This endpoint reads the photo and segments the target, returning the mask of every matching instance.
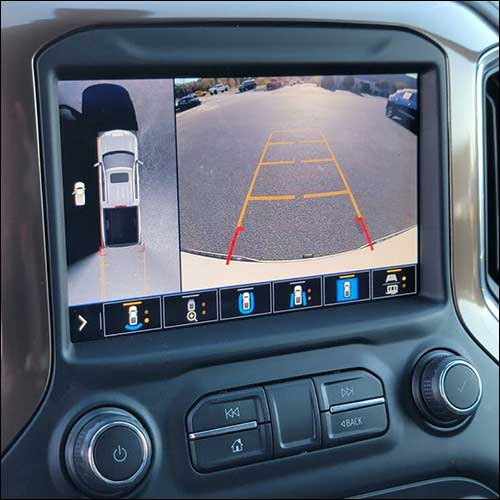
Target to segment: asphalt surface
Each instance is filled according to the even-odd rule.
[[[60,82],[59,91],[60,104],[66,104],[81,112],[83,89],[97,83],[112,83],[121,85],[128,90],[135,109],[138,125],[138,146],[139,158],[144,164],[140,171],[141,220],[144,248],[134,247],[108,248],[100,255],[97,248],[95,253],[69,266],[68,273],[68,288],[70,304],[112,300],[161,293],[180,291],[180,268],[178,218],[173,85],[171,80],[146,80],[124,81],[114,80],[106,82]],[[69,165],[64,165],[64,175],[71,175]],[[89,220],[88,224],[99,224],[99,220]]]
[[[262,260],[290,260],[330,255],[366,246],[367,242],[351,198],[347,194],[317,198],[304,198],[304,195],[345,190],[346,186],[330,153],[334,154],[352,192],[372,239],[375,241],[417,225],[417,136],[397,121],[385,117],[385,98],[351,93],[347,91],[330,91],[307,84],[270,91],[261,90],[203,98],[202,106],[177,114],[181,248],[185,251],[226,258],[242,208],[267,141],[282,143],[268,146],[263,162],[294,161],[290,164],[264,165],[260,167],[251,194],[255,196],[287,195],[295,198],[284,200],[249,201],[241,225],[245,228],[238,236],[234,252],[234,258]],[[302,161],[324,159],[321,163]]]

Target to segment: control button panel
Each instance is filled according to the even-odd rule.
[[[225,434],[199,439],[190,440],[190,445],[193,463],[194,467],[200,471],[205,472],[252,463],[272,458],[272,450],[271,431],[270,424],[261,424],[252,429],[233,432]]]
[[[320,377],[314,379],[319,398],[319,402],[321,411],[326,411],[335,406],[353,402],[378,398],[384,396],[382,384],[379,379],[368,372],[363,370],[357,370]]]
[[[236,391],[220,395],[209,396],[201,400],[192,410],[188,415],[187,424],[189,433],[217,429],[247,422],[255,422],[259,424],[270,421],[269,412],[264,392],[262,388],[254,388],[242,391]]]
[[[329,446],[333,445],[346,443],[377,436],[383,434],[387,428],[387,417],[385,405],[384,403],[372,406],[356,408],[344,411],[334,413],[326,412],[322,414],[324,433],[323,435],[325,444]]]
[[[388,427],[385,396],[381,381],[375,375],[363,370],[353,370],[309,378],[301,378],[249,389],[226,392],[205,397],[194,406],[187,416],[187,431],[193,466],[200,472],[208,472],[271,459],[365,439],[384,434]]]
[[[321,447],[321,428],[318,404],[313,383],[309,378],[272,385],[265,387],[270,406],[273,431],[274,451],[276,456],[282,456],[312,450]]]

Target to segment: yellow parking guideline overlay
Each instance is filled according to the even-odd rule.
[[[295,195],[277,195],[257,196],[253,196],[253,195],[249,197],[249,201],[266,201],[287,200],[291,200],[295,199]]]
[[[262,166],[282,165],[290,165],[295,164],[295,160],[268,161],[264,161],[270,146],[275,144],[318,143],[324,143],[330,155],[330,158],[322,158],[301,160],[301,163],[314,163],[333,162],[343,182],[345,190],[317,193],[311,193],[303,195],[305,199],[319,198],[343,195],[349,196],[357,217],[362,219],[362,215],[356,200],[348,182],[345,174],[323,132],[318,128],[300,128],[298,129],[292,129],[274,130],[270,132],[265,145],[262,151],[240,212],[236,227],[242,227],[248,206],[250,201],[260,201],[291,200],[295,199],[295,195],[255,196],[252,195],[260,170]],[[279,133],[301,132],[303,131],[316,131],[321,137],[321,139],[316,139],[293,141],[271,141],[273,135]]]
[[[271,161],[261,162],[260,161],[259,166],[266,166],[279,165],[283,165],[294,164],[295,162],[295,160],[281,160],[279,161]]]
[[[307,199],[316,198],[330,197],[333,196],[346,195],[350,193],[346,190],[342,190],[340,191],[324,192],[314,193],[304,194],[303,198]]]
[[[331,158],[315,158],[313,159],[309,159],[301,160],[301,163],[323,163],[335,161]]]
[[[250,197],[252,193],[262,164],[269,148],[273,132],[271,132],[268,137],[258,162],[252,179],[244,201],[237,223],[237,227],[241,227],[247,210]]]
[[[296,141],[300,144],[320,144],[324,142],[322,139],[312,139],[310,140],[302,140]]]
[[[352,203],[356,213],[357,217],[362,219],[362,216],[359,207],[357,203],[350,187],[348,183],[345,175],[340,165],[337,160],[335,155],[331,147],[322,131],[319,131],[320,135],[321,135],[326,146],[331,156],[331,159],[335,164],[338,172],[341,177],[346,189],[347,190]]]
[[[400,272],[403,270],[401,269],[389,269],[391,270],[387,270],[386,273],[395,273]]]
[[[351,274],[347,275],[343,275],[338,278],[343,279],[351,278],[355,277],[355,274]]]

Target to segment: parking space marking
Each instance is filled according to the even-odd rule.
[[[312,158],[314,159],[309,159],[301,160],[301,163],[325,163],[335,161],[331,158]]]
[[[320,129],[316,128],[307,128],[274,130],[270,132],[257,164],[249,187],[246,194],[231,241],[226,260],[226,265],[230,264],[239,233],[245,230],[243,223],[248,207],[249,201],[269,201],[292,200],[296,199],[296,195],[273,195],[253,196],[253,192],[261,167],[265,166],[288,165],[295,165],[295,160],[264,161],[269,149],[273,145],[314,144],[324,144],[331,156],[327,158],[312,158],[301,160],[300,163],[307,164],[324,163],[333,162],[339,175],[341,178],[345,189],[336,191],[313,193],[308,193],[303,195],[303,199],[310,199],[332,197],[344,195],[348,195],[355,212],[356,216],[354,220],[360,224],[366,240],[372,252],[374,248],[365,220],[362,215],[359,207],[345,174],[336,157],[325,135]],[[280,141],[272,141],[273,135],[281,133],[296,133],[305,131],[312,131],[321,136],[321,139],[309,139],[289,141],[284,140]]]
[[[262,151],[258,162],[251,182],[244,201],[238,220],[237,224],[237,228],[241,226],[248,206],[249,200],[255,186],[255,184],[263,162],[269,148],[273,132],[271,132],[268,137],[265,145]]]
[[[273,129],[272,134],[281,133],[305,132],[307,132],[313,131],[317,132],[321,130],[317,127],[307,127],[305,128],[300,128],[286,129],[274,130]]]
[[[280,161],[268,161],[259,163],[259,166],[265,166],[282,165],[286,165],[295,164],[295,160],[282,160]]]
[[[325,142],[321,139],[313,139],[311,140],[302,140],[296,141],[300,144],[320,144]]]
[[[327,148],[331,156],[331,160],[335,163],[337,170],[341,178],[348,193],[355,211],[358,218],[362,218],[361,212],[350,187],[348,183],[345,175],[331,147],[322,131],[319,131]]]
[[[268,201],[287,200],[292,200],[296,198],[295,195],[270,195],[266,196],[250,196],[249,201]]]
[[[339,190],[341,191],[324,192],[314,193],[304,194],[304,198],[306,199],[319,198],[336,196],[343,195],[347,195],[349,191],[345,190]]]

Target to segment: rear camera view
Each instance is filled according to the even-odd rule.
[[[82,307],[70,319],[79,333],[84,332],[91,319],[105,335],[172,327],[415,293],[418,255],[417,204],[418,79],[416,74],[368,75],[155,79],[58,82],[67,249],[69,305]]]
[[[179,79],[175,82],[177,125],[182,281],[185,290],[380,267],[417,262],[417,160],[418,96],[416,75],[370,75],[365,76],[269,77],[214,79]]]

